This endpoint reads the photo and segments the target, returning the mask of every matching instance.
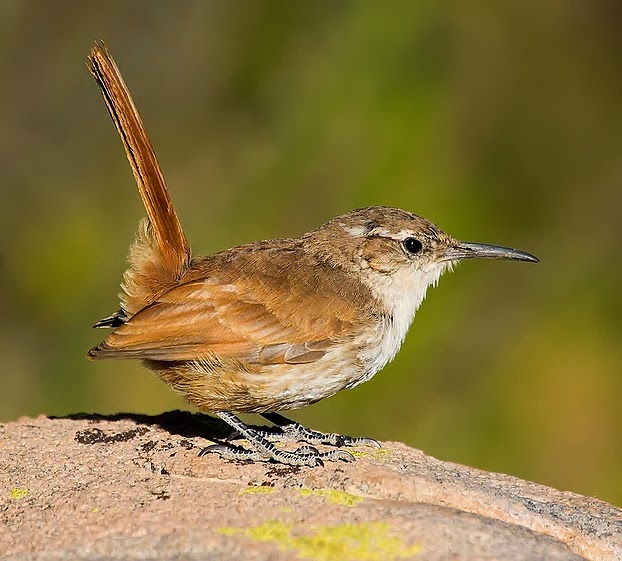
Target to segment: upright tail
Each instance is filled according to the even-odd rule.
[[[147,213],[148,218],[141,221],[136,239],[129,252],[129,267],[125,272],[122,286],[120,318],[124,321],[152,302],[163,292],[175,285],[188,268],[191,260],[190,248],[172,204],[163,175],[139,114],[114,60],[104,45],[97,44],[92,50],[88,59],[88,67],[100,88],[109,113],[119,133]],[[115,326],[104,320],[97,325]]]

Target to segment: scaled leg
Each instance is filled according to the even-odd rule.
[[[237,459],[257,461],[266,461],[270,460],[287,465],[315,467],[323,465],[323,460],[336,460],[351,461],[355,458],[346,451],[337,450],[321,453],[316,449],[310,446],[303,446],[291,452],[279,449],[261,433],[249,427],[230,412],[218,412],[217,415],[237,432],[249,441],[254,450],[248,450],[242,447],[231,444],[217,444],[208,446],[200,452],[201,456],[210,453],[217,453],[222,457],[228,459]]]
[[[261,435],[268,440],[277,441],[287,441],[304,442],[313,445],[324,444],[336,446],[340,447],[345,446],[369,446],[378,448],[382,447],[376,440],[368,438],[358,438],[331,433],[324,433],[305,428],[304,426],[277,413],[271,412],[260,415],[277,426],[284,432],[280,433],[274,433],[266,431],[261,431]]]

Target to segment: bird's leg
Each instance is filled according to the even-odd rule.
[[[312,445],[325,444],[339,447],[346,446],[369,446],[379,448],[382,446],[375,440],[370,438],[358,438],[331,433],[324,433],[305,428],[304,426],[277,413],[273,412],[260,415],[281,429],[282,433],[266,431],[255,431],[269,441],[285,441],[304,442]]]
[[[201,456],[210,453],[217,453],[225,459],[231,459],[261,461],[273,461],[284,464],[298,466],[323,466],[323,460],[336,460],[351,461],[355,458],[346,451],[337,450],[321,453],[311,446],[303,446],[292,452],[281,450],[256,430],[252,429],[230,412],[217,412],[218,416],[236,431],[250,442],[254,450],[250,450],[227,443],[211,445],[205,448],[200,452]]]

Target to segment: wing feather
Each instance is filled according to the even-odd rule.
[[[138,313],[114,332],[100,345],[94,349],[93,357],[104,358],[134,358],[171,361],[200,360],[214,354],[224,358],[234,358],[257,364],[291,363],[296,364],[313,362],[323,357],[347,325],[330,318],[326,321],[316,320],[311,333],[296,326],[294,321],[283,321],[270,308],[268,303],[255,301],[246,293],[212,284],[192,283],[171,290],[156,302]]]
[[[135,314],[89,353],[90,358],[133,358],[168,361],[197,361],[214,358],[233,359],[257,365],[280,364],[301,364],[315,362],[368,321],[371,312],[368,304],[371,298],[352,277],[343,271],[318,261],[311,261],[304,252],[289,254],[263,246],[269,242],[260,242],[246,251],[242,247],[207,258],[190,271],[186,281],[162,294],[155,302]],[[261,267],[258,260],[262,256]]]

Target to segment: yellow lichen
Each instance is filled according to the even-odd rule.
[[[368,454],[366,451],[358,449],[349,449],[348,452],[357,459],[362,458],[367,456]]]
[[[407,546],[401,538],[391,535],[389,523],[377,522],[316,527],[312,533],[305,535],[292,535],[293,526],[279,521],[269,521],[250,529],[221,528],[219,532],[224,535],[242,534],[255,541],[277,543],[282,551],[294,551],[299,557],[313,559],[317,561],[348,561],[352,560],[369,561],[395,561],[411,557],[420,551],[420,546]]]
[[[420,546],[407,546],[401,538],[389,534],[390,527],[388,523],[375,522],[364,524],[344,524],[332,527],[323,527],[314,535],[293,538],[300,556],[323,561],[343,560],[380,561],[391,561],[411,557],[420,551]]]
[[[247,494],[265,494],[274,492],[276,488],[272,487],[263,485],[261,486],[249,486],[242,490],[238,492],[238,495]]]
[[[353,455],[357,459],[366,457],[370,457],[373,459],[385,462],[391,454],[393,452],[386,448],[377,448],[370,452],[369,448],[365,449],[358,449],[348,449],[348,452]]]
[[[240,530],[236,528],[228,527],[222,527],[217,530],[220,534],[227,536],[231,536],[240,533]]]
[[[256,541],[267,542],[276,542],[282,544],[288,543],[291,539],[291,526],[279,521],[268,521],[263,524],[246,530],[245,532],[246,536]]]
[[[361,497],[350,494],[346,492],[332,489],[300,489],[299,492],[302,497],[313,496],[318,496],[323,497],[330,503],[352,507],[363,500]]]
[[[30,492],[28,489],[14,488],[10,491],[9,495],[9,499],[19,500],[27,496]]]
[[[373,450],[372,454],[372,458],[378,460],[383,461],[387,461],[389,457],[392,453],[392,451],[386,448],[378,448]]]

